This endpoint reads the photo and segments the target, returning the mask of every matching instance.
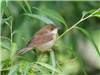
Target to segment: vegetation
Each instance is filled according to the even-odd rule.
[[[84,62],[77,50],[79,45],[78,44],[78,40],[80,39],[79,35],[80,37],[87,38],[83,40],[86,41],[86,39],[89,39],[93,45],[98,56],[100,57],[99,47],[100,47],[95,41],[91,35],[90,33],[92,33],[96,30],[100,30],[100,2],[96,1],[97,2],[80,2],[56,1],[2,1],[1,4],[1,52],[1,63],[0,70],[2,75],[77,75],[75,74],[79,75],[81,74],[86,75],[89,73],[85,70],[84,66]],[[47,52],[42,58],[42,54],[39,52],[35,50],[31,50],[27,52],[20,56],[17,56],[15,53],[21,49],[24,48],[27,43],[37,31],[47,24],[50,24],[48,23],[52,23],[54,24],[58,27],[62,27],[61,28],[58,32],[58,37],[52,49],[55,52]],[[95,35],[96,36],[99,34]]]

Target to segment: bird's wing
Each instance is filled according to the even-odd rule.
[[[53,37],[53,34],[48,34],[50,35],[46,34],[48,35],[44,34],[42,35],[37,35],[35,36],[28,42],[27,47],[33,47],[38,46],[42,44],[44,44],[53,39],[52,35]]]

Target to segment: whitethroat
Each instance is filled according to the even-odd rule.
[[[47,25],[43,27],[43,28],[36,32],[36,33],[28,43],[25,48],[24,48],[15,54],[20,55],[30,50],[31,49],[35,49],[40,51],[43,52],[50,50],[54,43],[56,39],[57,35],[57,30],[60,29],[53,24],[47,24]]]

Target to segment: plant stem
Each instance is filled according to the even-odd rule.
[[[11,24],[11,28],[10,26],[11,32],[11,45],[13,40],[12,29],[12,21]]]
[[[12,26],[12,20],[11,23],[11,27],[10,25],[11,33],[11,44],[12,46],[13,38],[12,28],[13,24]],[[11,60],[11,66],[13,66],[13,57]]]
[[[83,21],[91,17],[93,17],[94,14],[100,10],[100,8],[94,12],[85,18],[84,19],[82,15],[82,18],[80,20],[67,30],[60,36],[55,40],[57,41],[59,39],[69,31],[74,28],[76,28],[74,27]]]

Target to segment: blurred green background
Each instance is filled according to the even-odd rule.
[[[65,45],[69,48],[76,51],[82,58],[86,71],[88,74],[89,75],[96,75],[100,74],[100,62],[99,60],[100,58],[97,53],[94,47],[90,41],[83,33],[76,29],[73,29],[70,31],[57,41],[55,44],[64,45]],[[33,7],[42,8],[46,8],[51,9],[59,13],[65,20],[69,28],[75,24],[75,23],[81,19],[83,10],[84,11],[87,11],[100,8],[100,1],[29,1],[30,6]],[[25,41],[22,38],[30,39],[36,32],[44,26],[46,25],[45,23],[39,20],[31,18],[32,17],[26,16],[25,15],[19,16],[24,13],[25,13],[21,6],[20,6],[18,2],[14,1],[8,1],[8,6],[9,10],[13,16],[14,17],[13,22],[13,32],[14,30],[18,30],[21,32],[14,34],[13,38],[13,42],[17,43],[19,50],[25,47],[26,45]],[[100,18],[94,17],[95,18],[90,18],[84,21],[78,25],[78,26],[83,28],[90,33],[90,34],[94,40],[100,51]],[[65,49],[62,48],[55,45],[54,45],[52,49],[53,49],[55,54],[56,60],[57,62],[61,62],[75,58],[70,52]],[[63,70],[70,69],[76,67],[76,70],[71,74],[74,75],[84,75],[83,71],[80,68],[79,62],[76,60],[74,61],[65,63],[61,65],[62,69]],[[22,55],[20,55],[34,62],[38,61],[37,60],[37,57],[34,51],[30,50]],[[10,31],[9,27],[5,24],[4,23],[1,27],[1,36],[4,36],[10,38]],[[62,28],[58,31],[58,35],[61,35],[66,29],[66,27],[60,22],[47,16],[47,17],[55,23],[57,27],[61,27]],[[2,50],[1,51],[1,60],[6,60],[4,59],[9,58],[10,52],[4,49]],[[41,61],[44,62],[49,62],[51,61],[47,58],[50,58],[50,56],[49,52],[48,52]],[[44,16],[46,15],[36,9],[32,9],[32,13],[35,14],[39,14]],[[26,60],[18,59],[14,59],[14,64],[19,63],[24,63],[25,61]],[[4,39],[2,39],[0,40],[8,46],[10,46],[10,42]],[[2,18],[6,18],[5,11],[4,9],[2,15]],[[22,2],[27,10],[29,13],[29,11],[26,5]],[[24,32],[24,33],[22,32],[23,30]],[[40,54],[39,55],[40,57]]]

